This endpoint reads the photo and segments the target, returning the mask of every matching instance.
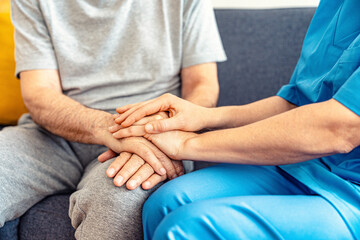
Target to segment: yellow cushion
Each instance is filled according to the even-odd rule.
[[[4,125],[9,124],[15,124],[20,116],[27,111],[23,103],[21,96],[20,85],[20,81],[14,77],[15,71],[14,48],[14,30],[10,18],[10,0],[1,0],[0,3],[0,124]]]

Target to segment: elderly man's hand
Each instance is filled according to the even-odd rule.
[[[108,177],[114,178],[114,184],[117,186],[121,186],[126,183],[127,188],[132,190],[136,188],[141,184],[144,189],[149,189],[167,178],[172,179],[184,174],[184,169],[181,161],[172,161],[156,147],[146,139],[138,137],[133,137],[131,138],[127,138],[117,142],[120,144],[128,144],[137,145],[138,151],[151,151],[154,155],[162,164],[166,170],[166,175],[162,175],[155,172],[153,167],[141,157],[137,154],[133,154],[128,152],[120,152],[120,154],[112,150],[109,150],[99,156],[98,159],[100,162],[104,162],[119,155],[108,168],[106,173]],[[141,150],[140,148],[145,148],[145,150]]]

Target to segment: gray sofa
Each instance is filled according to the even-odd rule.
[[[276,94],[277,90],[283,85],[287,83],[295,66],[301,50],[302,41],[315,10],[314,8],[303,8],[297,9],[253,10],[216,10],[216,16],[220,32],[228,58],[228,62],[219,64],[219,76],[221,89],[220,93],[219,106],[244,104]],[[20,239],[33,240],[47,239],[66,240],[73,239],[74,231],[67,216],[70,192],[48,197],[29,210],[20,220],[18,227]],[[209,163],[196,163],[196,169],[207,167]]]

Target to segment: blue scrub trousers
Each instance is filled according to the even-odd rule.
[[[194,239],[288,239],[294,240],[299,239],[353,239],[351,234],[341,216],[329,202],[295,179],[280,168],[272,166],[256,166],[224,164],[200,170],[186,175],[171,181],[159,188],[145,203],[143,211],[144,239],[185,239],[189,240]]]

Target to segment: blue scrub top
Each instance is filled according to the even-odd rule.
[[[360,116],[360,0],[322,0],[314,16],[305,39],[301,55],[289,84],[282,87],[277,95],[298,106],[324,101],[334,98],[355,113]],[[342,216],[356,240],[360,238],[360,146],[348,154],[340,154],[296,164],[281,166],[284,170],[330,202]]]

